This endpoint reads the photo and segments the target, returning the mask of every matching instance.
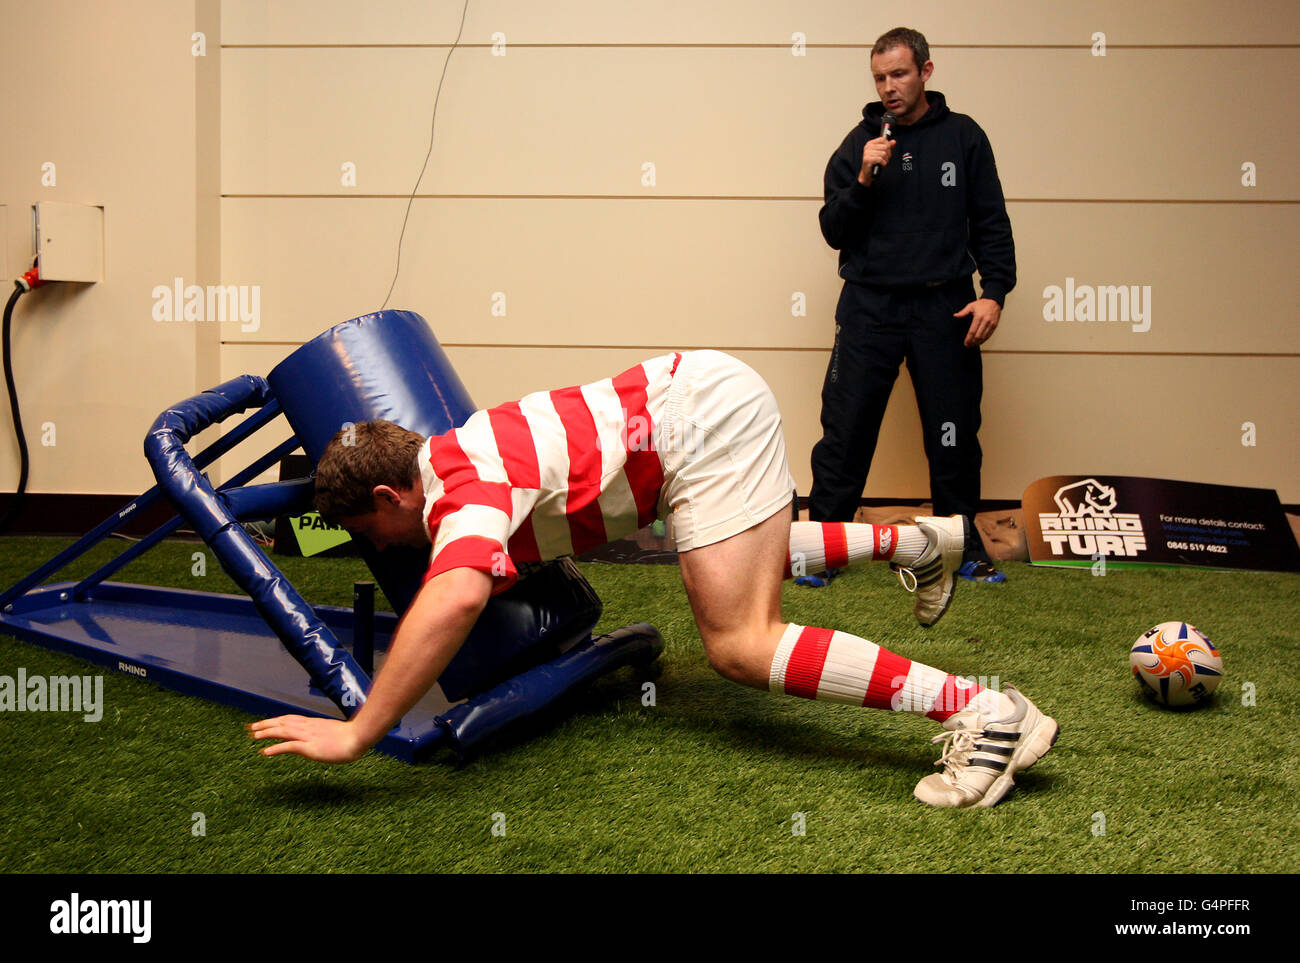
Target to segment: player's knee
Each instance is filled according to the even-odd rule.
[[[731,644],[724,638],[715,637],[711,638],[705,637],[706,655],[712,668],[720,675],[732,681],[743,682],[747,676],[747,665],[741,647]]]
[[[730,681],[745,685],[750,677],[745,664],[733,659],[717,658],[710,656],[710,664],[717,673]]]
[[[766,688],[771,657],[764,660],[760,645],[756,644],[763,634],[760,630],[740,634],[730,633],[725,635],[706,639],[705,650],[711,666],[719,675],[737,684]]]

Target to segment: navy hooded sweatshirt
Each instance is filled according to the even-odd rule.
[[[948,282],[980,272],[983,296],[1001,304],[1016,282],[1013,237],[991,147],[985,132],[968,116],[950,111],[941,93],[926,91],[929,109],[916,124],[892,126],[891,138],[897,142],[889,162],[868,188],[857,182],[865,143],[881,135],[882,102],[872,102],[863,109],[863,119],[846,137],[829,161],[824,178],[825,202],[818,217],[827,244],[840,251],[838,272],[844,280],[881,287],[897,287]]]

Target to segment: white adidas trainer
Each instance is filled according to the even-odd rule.
[[[903,586],[916,596],[914,612],[919,623],[926,628],[935,625],[948,609],[954,595],[957,582],[956,572],[962,563],[970,523],[965,516],[956,515],[949,517],[918,516],[915,521],[930,541],[927,549],[917,561],[910,566],[890,565],[898,574]],[[913,581],[909,587],[908,576]]]
[[[1059,727],[1055,720],[1044,714],[1012,686],[1008,685],[1001,691],[1012,700],[1014,708],[1009,716],[986,722],[974,711],[955,713],[943,723],[947,733],[934,737],[931,742],[945,743],[940,759],[934,765],[943,767],[942,771],[923,778],[914,789],[915,797],[932,806],[967,808],[990,807],[1000,801],[1013,784],[1014,774],[1031,766],[1049,750],[1059,736]]]

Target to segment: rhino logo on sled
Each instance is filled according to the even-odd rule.
[[[1088,515],[1109,517],[1116,505],[1117,501],[1115,488],[1104,485],[1095,478],[1090,478],[1060,488],[1053,497],[1062,516],[1077,516]]]

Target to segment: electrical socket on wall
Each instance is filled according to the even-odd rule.
[[[36,254],[41,279],[47,281],[99,282],[103,280],[104,224],[104,207],[64,202],[40,202],[32,206]]]

